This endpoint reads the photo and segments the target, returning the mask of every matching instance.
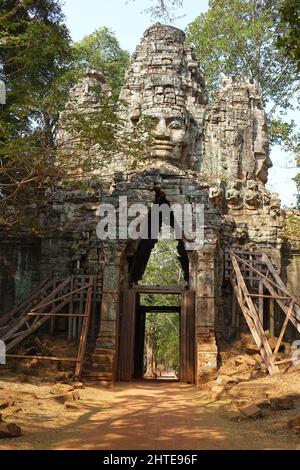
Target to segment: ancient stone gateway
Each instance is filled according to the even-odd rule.
[[[108,381],[127,380],[141,376],[141,346],[143,329],[138,312],[138,295],[146,289],[139,285],[155,241],[124,239],[100,241],[96,235],[96,227],[99,220],[96,213],[99,203],[110,203],[120,211],[120,197],[127,197],[127,205],[141,203],[146,205],[149,215],[154,204],[202,205],[204,213],[203,242],[199,248],[191,247],[184,238],[179,243],[179,254],[187,284],[184,289],[174,286],[170,290],[181,295],[181,378],[184,382],[197,383],[219,362],[218,345],[221,338],[231,339],[238,330],[239,321],[226,263],[230,250],[269,254],[280,274],[285,275],[286,258],[294,260],[294,277],[299,278],[299,252],[287,246],[282,234],[285,215],[277,195],[269,193],[265,186],[270,166],[266,120],[258,90],[254,83],[227,78],[212,102],[208,101],[204,79],[192,46],[186,45],[184,33],[176,28],[158,23],[148,29],[132,57],[120,99],[128,103],[122,117],[128,122],[128,129],[132,129],[145,118],[152,123],[153,141],[134,171],[128,172],[122,155],[116,155],[111,164],[115,174],[104,188],[95,175],[87,175],[89,191],[56,188],[49,194],[47,202],[39,211],[46,228],[45,233],[37,239],[27,233],[10,235],[10,239],[2,240],[1,247],[8,269],[8,282],[2,275],[2,285],[12,283],[12,277],[21,278],[13,269],[16,246],[28,247],[26,256],[31,258],[33,251],[38,252],[33,270],[30,274],[32,284],[50,273],[59,278],[70,275],[96,275],[100,296],[97,305],[97,337],[94,342],[93,369],[99,379]],[[82,103],[88,95],[90,83],[103,83],[102,75],[90,70],[85,78],[72,92]],[[264,307],[260,304],[262,328],[276,328],[264,314]],[[18,291],[16,285],[4,308],[13,303]],[[99,157],[99,174],[105,172]]]
[[[183,295],[182,316],[189,318],[186,328],[182,325],[182,356],[182,379],[193,382],[207,370],[217,365],[217,348],[216,335],[224,330],[226,321],[222,294],[224,262],[224,250],[228,247],[247,243],[254,246],[256,233],[261,238],[259,214],[264,214],[269,234],[264,230],[264,239],[269,238],[268,246],[278,252],[278,216],[274,207],[271,211],[270,196],[264,186],[267,179],[267,170],[271,163],[268,156],[268,143],[265,117],[257,90],[253,84],[227,79],[212,105],[208,105],[204,82],[195,54],[190,46],[186,46],[183,32],[175,28],[157,24],[146,31],[141,45],[137,47],[127,74],[127,79],[121,95],[129,104],[127,118],[133,126],[145,116],[153,120],[155,138],[144,167],[127,181],[118,183],[109,198],[126,194],[130,203],[142,201],[150,206],[153,202],[162,200],[172,204],[203,204],[205,213],[204,243],[201,249],[186,251],[182,245],[186,262],[185,268],[188,288]],[[117,365],[117,377],[128,379],[134,376],[135,348],[135,315],[136,292],[131,287],[140,280],[152,247],[149,243],[134,244],[129,242],[126,247],[117,245],[112,257],[113,263],[104,267],[104,288],[110,291],[120,285],[120,275],[122,288],[103,296],[101,326],[95,355],[100,367]],[[115,342],[118,326],[120,337],[119,356],[115,357],[117,346]]]

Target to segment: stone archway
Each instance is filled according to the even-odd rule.
[[[156,240],[119,240],[106,243],[100,330],[94,357],[96,370],[100,372],[104,380],[117,380],[120,376],[118,369],[120,353],[119,342],[124,330],[121,319],[126,309],[130,308],[132,317],[128,318],[130,334],[127,338],[128,345],[123,347],[125,351],[127,347],[131,350],[131,358],[129,362],[133,364],[133,357],[135,318],[135,298],[132,289],[133,285],[138,283],[142,276],[152,249]],[[186,304],[185,309],[189,309],[193,318],[193,322],[187,325],[182,344],[187,343],[187,336],[194,336],[191,343],[194,347],[194,357],[193,364],[189,366],[190,373],[184,374],[182,379],[188,382],[192,374],[193,382],[197,383],[205,373],[216,367],[217,359],[216,333],[215,324],[217,315],[216,311],[219,293],[216,286],[221,284],[217,274],[222,271],[217,261],[223,258],[217,253],[218,239],[218,227],[213,224],[216,220],[215,210],[211,208],[206,190],[198,186],[198,200],[204,201],[205,219],[205,239],[203,245],[197,250],[185,249],[185,245],[182,239],[179,244],[179,253],[181,257],[187,283],[186,292],[194,292],[194,299],[185,300]],[[170,187],[171,174],[168,174],[169,181],[163,180],[160,190],[172,204],[180,201],[181,204],[190,203],[191,198],[187,195],[171,195]],[[140,200],[143,200],[143,174],[139,174]],[[126,374],[127,380],[134,375],[130,365]],[[196,181],[188,180],[184,177],[184,184],[191,186]],[[183,349],[182,356],[189,351],[187,344]],[[148,210],[150,210],[152,202],[148,200]],[[171,178],[179,178],[174,173]],[[131,190],[127,188],[127,195]],[[149,178],[149,169],[146,176]],[[157,181],[157,169],[155,175]]]

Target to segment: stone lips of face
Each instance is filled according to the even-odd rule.
[[[151,156],[166,159],[172,158],[178,160],[179,160],[185,155],[189,140],[188,135],[188,131],[187,120],[183,112],[171,108],[167,107],[155,108],[151,108],[144,111],[143,115],[151,121],[153,144],[151,147],[150,152]]]

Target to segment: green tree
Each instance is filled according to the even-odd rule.
[[[145,339],[147,371],[145,375],[153,377],[156,365],[161,365],[165,368],[172,368],[178,371],[180,366],[179,349],[179,315],[176,313],[165,314],[167,313],[148,313],[146,319]],[[154,285],[182,285],[184,281],[182,268],[178,258],[177,245],[177,241],[164,239],[160,238],[153,249],[146,268],[142,281],[143,284]],[[180,305],[179,295],[143,294],[141,300],[142,304],[148,306],[176,306]]]
[[[33,206],[42,200],[46,188],[65,178],[75,177],[78,167],[87,172],[99,165],[99,154],[104,161],[118,152],[130,154],[134,162],[139,157],[143,143],[141,126],[137,126],[132,133],[126,131],[114,98],[95,90],[100,107],[83,112],[75,102],[73,106],[68,102],[68,122],[64,122],[70,137],[68,152],[57,144],[56,135],[59,116],[69,98],[70,89],[83,73],[78,64],[78,51],[74,49],[61,10],[60,2],[56,0],[0,0],[0,77],[6,84],[7,96],[6,105],[0,105],[0,225],[9,226],[32,221],[28,216],[28,205]],[[113,75],[112,82],[120,78],[116,71],[121,69],[117,63],[117,51],[113,62],[113,53],[107,51],[106,72]],[[98,151],[98,161],[92,156],[88,159],[81,158],[88,148],[97,145]],[[124,65],[127,55],[120,52],[120,59]],[[108,44],[106,49],[112,51],[113,47]]]
[[[114,33],[106,27],[102,27],[91,34],[85,37],[74,45],[75,51],[75,64],[80,70],[84,70],[88,67],[102,72],[106,78],[117,98],[124,81],[125,72],[129,62],[129,53],[121,48],[117,39]]]
[[[1,110],[0,140],[10,137],[32,133],[33,127],[50,131],[53,127],[58,116],[58,103],[61,99],[62,85],[61,79],[70,68],[72,61],[72,54],[69,33],[65,25],[60,5],[57,0],[25,0],[16,2],[15,0],[1,0],[0,5],[0,78],[6,83],[7,93],[7,103]],[[55,93],[55,99],[51,98]]]
[[[278,47],[283,50],[285,55],[295,62],[299,72],[300,68],[300,4],[298,0],[285,0],[282,5],[280,9],[280,21],[281,31],[279,32],[278,43]]]
[[[268,108],[269,128],[271,143],[281,143],[287,150],[298,151],[299,136],[295,131],[295,122],[285,122],[282,118],[287,109],[292,109],[299,86],[299,77],[294,62],[277,48],[277,39],[282,30],[282,24],[280,20],[280,10],[282,6],[283,0],[230,0],[209,0],[209,10],[195,19],[187,28],[187,38],[194,46],[202,67],[209,90],[213,92],[220,84],[223,75],[253,79],[261,88],[263,103]]]
[[[278,47],[283,53],[287,57],[296,65],[298,72],[300,72],[300,4],[298,0],[285,0],[280,10],[280,20],[281,30],[278,37],[277,44]],[[298,196],[297,200],[298,204],[298,208],[300,208],[300,173],[295,179],[295,180],[298,191]],[[300,168],[300,145],[298,141],[297,164]]]
[[[0,0],[0,78],[6,85],[7,97],[5,105],[0,106],[0,220],[5,222],[15,218],[16,208],[9,202],[16,201],[18,192],[31,186],[30,195],[34,196],[32,183],[45,174],[49,161],[53,156],[54,130],[59,114],[59,108],[67,96],[69,81],[63,80],[72,65],[72,54],[69,33],[64,23],[60,3],[56,0]],[[46,147],[49,149],[46,156],[40,151]],[[23,202],[30,200],[23,194]]]

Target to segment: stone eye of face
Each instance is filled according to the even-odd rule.
[[[168,127],[172,129],[179,130],[183,129],[183,122],[179,119],[171,119],[169,123],[168,122]]]
[[[134,116],[132,117],[131,118],[131,122],[133,126],[136,126],[139,122],[140,119],[138,118],[140,117]]]
[[[156,128],[159,122],[159,119],[157,117],[151,116],[143,116],[143,122],[148,124],[152,129],[155,129],[155,126]]]

